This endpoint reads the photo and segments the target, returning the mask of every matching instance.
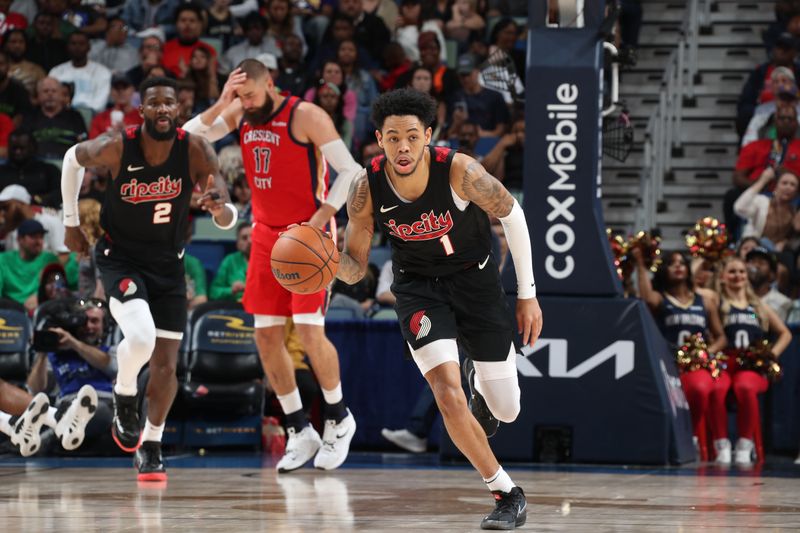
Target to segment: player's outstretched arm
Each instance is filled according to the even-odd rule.
[[[368,179],[365,171],[362,171],[361,175],[354,181],[350,189],[347,202],[347,208],[349,219],[345,232],[344,247],[337,273],[337,277],[348,284],[355,284],[363,278],[368,268],[368,258],[374,230],[373,211]]]
[[[212,214],[214,224],[221,229],[232,229],[238,220],[238,210],[231,202],[225,180],[220,176],[218,157],[210,143],[200,136],[190,136],[190,170],[193,182],[199,184],[203,192],[197,203],[204,210]]]
[[[79,227],[78,200],[85,170],[86,167],[107,167],[114,177],[118,173],[120,160],[122,155],[122,138],[119,132],[101,135],[94,139],[82,142],[69,148],[65,154],[62,165],[62,175],[61,184],[63,208],[63,221],[66,229],[65,234],[65,244],[69,250],[84,254],[88,252],[88,239]]]
[[[353,158],[349,150],[340,137],[330,116],[320,107],[310,103],[303,103],[298,107],[299,121],[293,122],[293,128],[299,124],[312,143],[319,148],[327,162],[337,171],[337,177],[332,186],[325,201],[318,209],[308,222],[312,226],[323,228],[345,203],[348,197],[352,184],[363,168]]]
[[[523,344],[528,344],[532,346],[541,333],[542,325],[542,313],[537,300],[532,261],[532,251],[530,237],[524,213],[521,207],[505,188],[501,182],[487,172],[481,164],[472,158],[463,154],[455,154],[451,168],[451,185],[459,196],[474,203],[490,215],[498,218],[503,226],[514,264],[518,285],[516,317],[518,324],[518,331],[522,336]]]

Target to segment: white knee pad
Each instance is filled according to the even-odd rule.
[[[493,415],[500,421],[506,423],[514,422],[520,411],[520,390],[516,365],[516,352],[512,344],[507,360],[496,362],[474,361],[476,389],[480,392]]]
[[[156,342],[156,328],[147,302],[137,298],[123,303],[111,297],[109,307],[112,315],[119,325],[124,337],[117,348],[117,359],[118,369],[115,390],[118,394],[135,395],[137,391],[137,378],[140,370],[151,358]]]
[[[135,354],[146,353],[148,360],[154,349],[157,335],[155,325],[148,304],[145,300],[137,298],[123,303],[115,298],[111,298],[109,308],[113,317],[120,327],[129,348]]]

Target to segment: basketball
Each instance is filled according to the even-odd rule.
[[[298,226],[290,229],[280,235],[272,250],[271,259],[271,269],[276,279],[283,287],[292,292],[302,294],[313,294],[327,287],[336,274],[339,262],[339,253],[334,242],[329,236],[318,229],[310,226]]]

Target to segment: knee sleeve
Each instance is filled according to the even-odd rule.
[[[507,360],[496,362],[490,362],[474,361],[476,377],[476,387],[483,397],[492,414],[500,421],[506,423],[514,422],[520,411],[520,392],[516,363],[516,352],[512,344]]]
[[[156,328],[147,302],[141,299],[135,299],[122,303],[112,297],[109,306],[112,315],[118,324],[124,336],[124,341],[132,353],[139,354],[145,354],[148,360],[155,347],[156,337]]]
[[[117,349],[117,359],[118,369],[115,389],[118,394],[135,395],[137,390],[136,382],[139,371],[149,361],[155,347],[156,339],[156,328],[147,302],[141,299],[134,299],[123,303],[111,297],[109,308],[114,318],[117,322],[124,336]]]

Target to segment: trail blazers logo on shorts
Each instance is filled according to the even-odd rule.
[[[416,336],[416,341],[428,335],[431,329],[431,320],[425,315],[425,311],[424,310],[416,312],[412,315],[409,326],[411,332]]]
[[[137,291],[137,287],[134,281],[130,278],[125,278],[119,282],[119,287],[120,291],[125,297],[133,295]]]

